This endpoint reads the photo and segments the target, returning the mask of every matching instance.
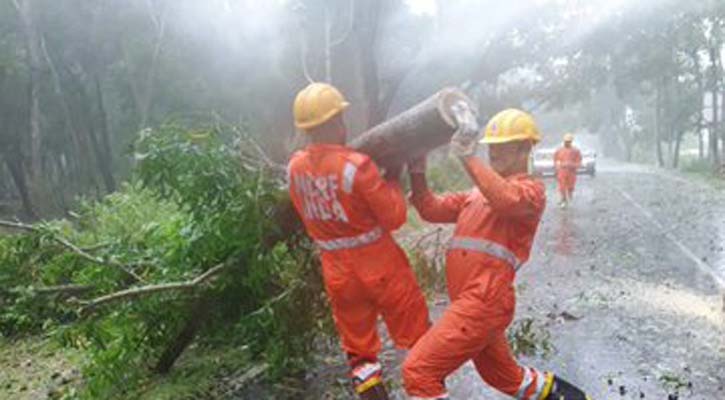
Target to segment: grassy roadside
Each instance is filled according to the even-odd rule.
[[[22,400],[29,399],[60,398],[66,395],[71,395],[80,381],[79,367],[82,361],[80,353],[76,351],[60,347],[51,339],[39,337],[31,337],[18,340],[11,340],[0,338],[0,390],[0,398],[5,399]]]
[[[678,171],[678,173],[685,177],[714,188],[718,190],[725,190],[725,176],[722,176],[713,170],[712,166],[709,161],[703,160],[691,160],[682,162],[682,166]]]
[[[162,400],[169,399],[211,399],[220,398],[240,390],[243,385],[263,375],[266,370],[266,364],[251,364],[247,349],[230,347],[210,349],[195,347],[188,350],[179,361],[177,366],[166,376],[153,375],[139,386],[117,395],[116,399]],[[82,354],[78,351],[61,347],[52,339],[37,337],[28,337],[17,340],[0,339],[0,399],[16,400],[59,399],[74,399],[78,388],[83,384],[80,369],[83,362]]]

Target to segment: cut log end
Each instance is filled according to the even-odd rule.
[[[441,90],[437,95],[439,99],[438,102],[438,110],[442,119],[452,128],[457,128],[457,123],[455,114],[453,110],[453,106],[458,103],[461,102],[465,103],[471,109],[475,110],[474,103],[464,93],[457,89],[452,87],[448,87]]]

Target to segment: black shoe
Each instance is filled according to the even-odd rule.
[[[543,400],[592,400],[587,394],[577,387],[570,383],[560,378],[555,376],[551,390],[547,396]]]
[[[361,393],[359,393],[360,400],[389,400],[387,392],[383,383],[376,385]]]

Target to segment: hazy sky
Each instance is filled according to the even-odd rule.
[[[437,9],[436,0],[405,0],[407,4],[410,8],[414,14],[427,14],[432,15],[436,13]]]

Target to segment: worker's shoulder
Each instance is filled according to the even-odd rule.
[[[291,168],[302,160],[308,156],[308,151],[301,149],[302,150],[297,150],[292,153],[289,159],[288,164],[288,168]]]
[[[356,167],[360,167],[367,163],[371,162],[371,157],[363,153],[357,151],[351,148],[346,148],[344,152],[341,152],[341,156],[347,161],[351,163]]]
[[[533,188],[538,191],[545,192],[545,185],[540,174],[523,174],[518,177],[514,181],[519,184],[529,187]]]

